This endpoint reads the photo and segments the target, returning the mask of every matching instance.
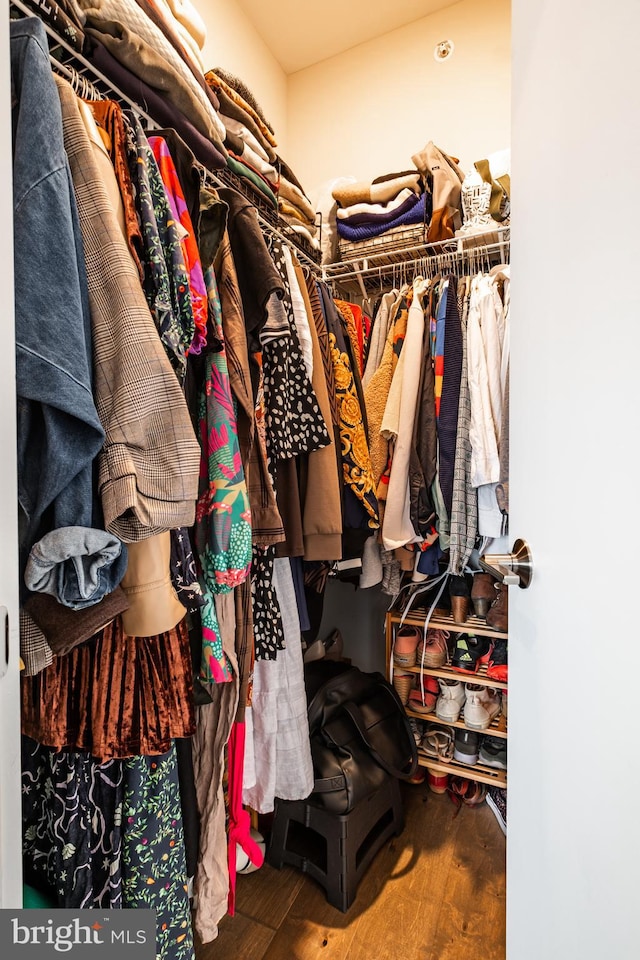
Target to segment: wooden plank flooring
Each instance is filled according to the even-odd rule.
[[[323,889],[312,879],[288,866],[279,871],[266,864],[255,874],[238,877],[236,916],[222,919],[219,936],[213,943],[196,946],[196,960],[473,960],[505,960],[505,839],[488,805],[475,808],[462,807],[458,813],[448,797],[435,795],[425,786],[403,786],[406,820],[404,834],[388,841],[375,858],[360,885],[354,904],[345,915],[327,903]]]

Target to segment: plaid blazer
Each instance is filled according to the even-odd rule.
[[[80,114],[75,93],[65,80],[55,77],[62,107],[64,143],[74,182],[86,262],[93,340],[95,404],[107,438],[99,457],[99,487],[106,528],[127,543],[138,541],[172,528],[194,524],[201,450],[194,432],[184,395],[165,353],[146,302],[137,271],[119,224]]]

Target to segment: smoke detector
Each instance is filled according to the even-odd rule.
[[[449,59],[455,50],[453,41],[445,40],[437,44],[434,49],[434,59],[439,62]]]

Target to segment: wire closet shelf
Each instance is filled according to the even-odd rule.
[[[134,101],[124,93],[107,77],[99,71],[78,51],[54,31],[48,23],[41,18],[49,43],[49,55],[52,68],[70,82],[77,95],[87,100],[110,99],[119,102],[122,107],[133,110],[146,130],[150,132],[160,127],[146,110],[144,105]],[[293,248],[302,264],[315,273],[319,273],[320,254],[295,231],[279,218],[277,213],[257,190],[252,189],[251,184],[227,169],[213,171],[206,170],[206,180],[212,187],[230,187],[249,199],[256,209],[259,222],[263,231],[275,236]],[[37,17],[39,3],[34,0],[33,7],[20,0],[10,0],[10,17],[14,19],[22,16]]]
[[[447,272],[458,273],[462,270],[470,273],[491,269],[499,264],[507,264],[510,260],[510,226],[497,226],[494,230],[474,235],[455,237],[451,239],[434,243],[421,242],[398,248],[381,246],[377,251],[322,266],[322,278],[333,284],[357,284],[364,294],[376,289],[399,285],[421,274],[426,276]]]

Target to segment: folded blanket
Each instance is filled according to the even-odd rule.
[[[290,203],[279,196],[278,203],[279,209],[283,216],[297,220],[309,226],[315,225],[315,219],[311,219],[298,207]]]
[[[421,179],[419,173],[398,176],[378,182],[370,183],[362,182],[336,187],[333,192],[334,199],[341,207],[347,207],[359,203],[386,203],[394,198],[404,189],[410,189],[417,194],[421,192]]]
[[[215,93],[208,85],[204,79],[204,69],[199,50],[193,39],[175,19],[165,0],[136,0],[136,3],[162,33],[190,69],[194,77],[207,96],[216,111],[219,110],[219,102]]]
[[[269,200],[275,209],[277,209],[277,199],[274,192],[269,185],[259,173],[250,169],[246,164],[230,155],[227,158],[227,165],[230,170],[238,176],[248,181]]]
[[[371,239],[380,235],[391,229],[401,226],[406,226],[428,221],[427,194],[422,194],[415,205],[409,210],[387,223],[373,223],[350,227],[342,221],[338,221],[337,226],[338,233],[341,238],[354,242]]]
[[[306,226],[298,222],[288,224],[290,229],[306,239],[315,250],[320,250],[320,244],[317,238],[310,231]]]
[[[183,114],[159,91],[151,87],[115,58],[111,54],[104,45],[94,38],[87,36],[84,54],[98,70],[114,83],[125,95],[136,103],[144,104],[145,110],[160,126],[173,128],[190,148],[195,156],[204,167],[212,171],[226,167],[227,150],[223,152],[197,130],[190,119]]]
[[[227,97],[248,114],[253,120],[262,134],[273,147],[277,147],[277,142],[272,131],[265,122],[254,109],[239,93],[230,86],[214,71],[208,71],[204,78],[219,91],[223,91]]]
[[[248,166],[255,170],[267,180],[272,188],[277,192],[277,186],[279,179],[278,173],[275,168],[252,150],[245,141],[227,129],[227,135],[225,139],[224,144],[228,151]]]
[[[190,0],[167,0],[168,5],[176,19],[181,23],[194,39],[200,49],[203,49],[207,33],[206,26],[201,16]]]
[[[294,206],[304,214],[308,220],[315,222],[316,214],[309,198],[293,183],[284,176],[281,176],[280,181],[279,196]]]
[[[273,147],[270,143],[264,136],[252,117],[231,98],[230,98],[222,88],[209,81],[209,76],[205,74],[205,78],[216,94],[220,103],[220,115],[221,121],[225,124],[227,118],[231,118],[250,131],[253,136],[260,142],[267,154],[270,162],[274,162],[276,158],[276,154]],[[237,131],[233,131],[238,135]]]
[[[233,74],[219,67],[214,67],[213,72],[239,95],[254,111],[274,136],[274,129],[272,124],[267,121],[263,111],[252,92],[242,80]]]
[[[137,4],[134,0],[78,0],[79,5],[93,22],[94,27],[101,29],[97,21],[101,21],[124,26],[132,34],[151,47],[159,57],[164,58],[190,87],[194,97],[201,102],[203,109],[211,114],[211,123],[216,131],[215,140],[222,144],[225,134],[223,125],[203,90],[184,61],[153,22]],[[128,68],[133,69],[129,61]],[[145,75],[143,79],[148,82]]]
[[[242,122],[231,117],[226,116],[221,112],[220,117],[227,131],[246,142],[248,146],[264,160],[273,163],[277,156],[269,144],[267,148],[260,142]]]
[[[419,196],[409,189],[400,192],[396,198],[385,205],[360,203],[349,207],[336,209],[337,219],[350,226],[355,226],[368,223],[388,223],[414,206],[419,200]]]

